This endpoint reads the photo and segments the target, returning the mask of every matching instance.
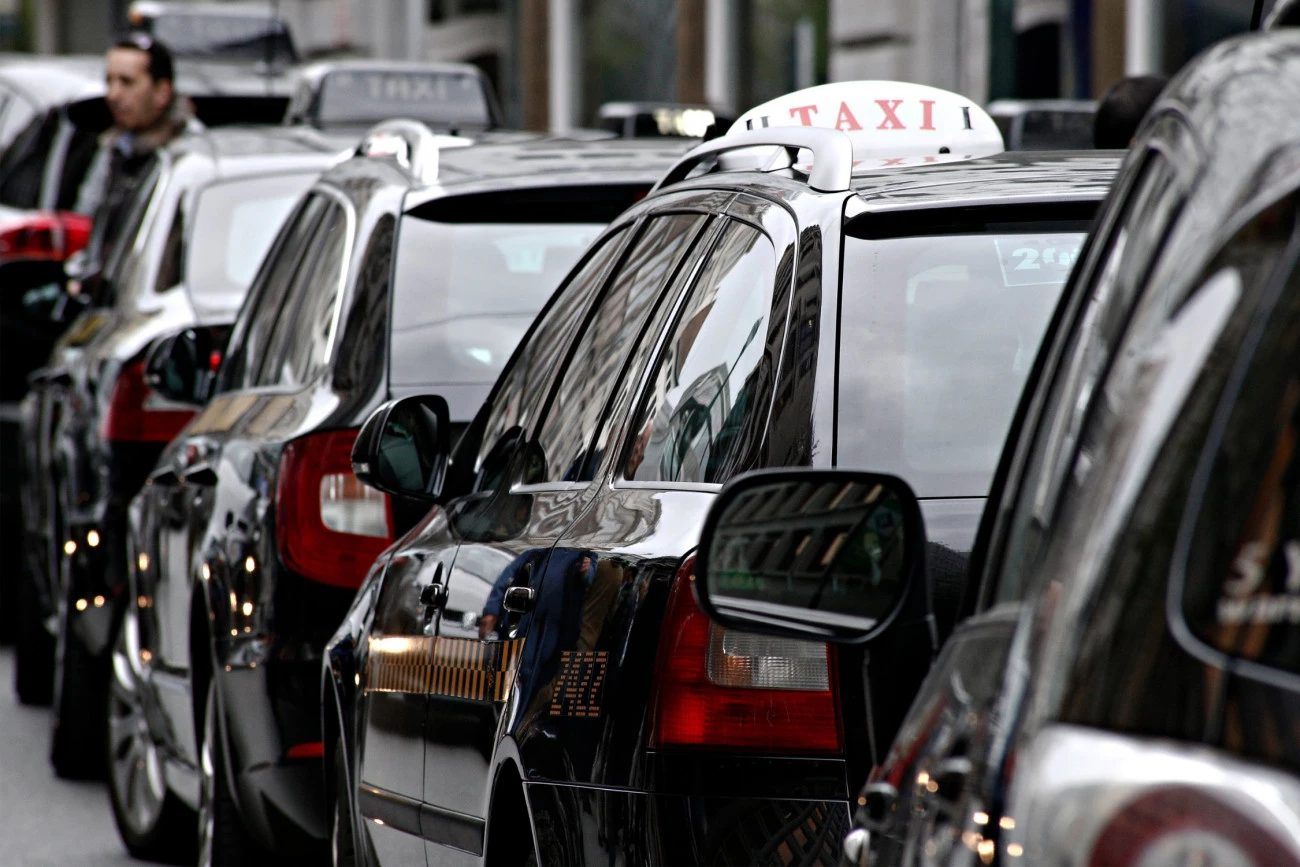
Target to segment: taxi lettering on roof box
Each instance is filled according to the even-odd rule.
[[[935,162],[992,155],[1006,150],[996,123],[982,108],[959,94],[921,84],[878,80],[867,80],[819,85],[779,97],[745,112],[728,131],[732,134],[765,127],[792,126],[820,127],[838,130],[851,137],[855,159],[862,161],[880,160],[882,165],[901,165],[913,162]]]

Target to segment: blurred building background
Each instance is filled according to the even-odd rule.
[[[1248,29],[1250,0],[274,0],[305,56],[365,56],[475,62],[493,79],[511,121],[534,128],[590,125],[600,103],[613,100],[664,100],[707,103],[734,112],[796,87],[851,78],[898,78],[954,89],[980,101],[995,98],[1092,97],[1125,72],[1172,71],[1219,38]],[[0,0],[0,50],[48,53],[99,53],[124,19],[129,0]]]

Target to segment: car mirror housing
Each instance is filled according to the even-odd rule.
[[[354,442],[351,459],[354,473],[360,481],[386,493],[432,501],[440,496],[451,452],[449,410],[445,399],[439,396],[419,395],[386,402],[367,419]]]
[[[168,400],[186,404],[199,405],[206,403],[212,379],[213,337],[207,329],[189,329],[154,340],[147,351],[145,358],[145,380],[149,387]]]
[[[832,470],[772,470],[743,474],[727,484],[714,502],[705,521],[696,562],[694,587],[702,609],[723,625],[784,636],[847,643],[865,643],[881,633],[901,610],[913,582],[924,580],[925,532],[918,500],[906,482],[890,475]]]

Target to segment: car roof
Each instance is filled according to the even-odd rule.
[[[59,58],[58,62],[48,59],[25,57],[18,59],[6,59],[0,63],[0,80],[16,89],[29,99],[45,107],[101,96],[104,92],[104,61],[102,56]]]
[[[326,61],[318,61],[298,67],[296,72],[300,80],[306,80],[315,85],[328,74],[341,71],[426,72],[435,73],[483,75],[478,67],[471,63],[453,62],[433,62],[398,60],[366,59],[341,59]]]
[[[298,130],[276,126],[254,127],[231,126],[206,129],[186,134],[168,145],[167,152],[175,160],[179,161],[194,157],[212,161],[222,179],[267,173],[305,171],[323,171],[337,158],[338,150],[328,139],[320,136],[304,135]]]
[[[281,19],[270,6],[264,3],[238,2],[167,2],[167,0],[135,0],[129,8],[129,14],[136,14],[147,17],[155,17],[166,14],[232,15],[243,17],[260,17]]]
[[[1005,116],[1034,111],[1085,113],[1094,113],[1097,108],[1097,102],[1093,100],[1051,99],[1025,100],[1003,99],[990,102],[986,108],[990,115]]]
[[[437,182],[414,192],[408,199],[407,207],[413,207],[439,197],[453,186],[458,193],[501,189],[505,187],[534,188],[544,186],[579,185],[593,183],[654,183],[685,152],[689,144],[667,139],[640,140],[616,139],[581,141],[553,138],[542,138],[519,142],[481,144],[441,151]]]
[[[985,158],[933,165],[874,170],[852,176],[851,186],[864,206],[859,210],[872,212],[954,206],[970,206],[1051,200],[1064,201],[1099,200],[1105,196],[1121,163],[1122,151],[1016,151]]]

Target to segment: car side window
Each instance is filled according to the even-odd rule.
[[[339,352],[335,355],[334,384],[341,389],[361,387],[379,380],[387,358],[389,293],[391,280],[396,221],[390,213],[379,218],[369,238],[358,273],[356,287],[339,340]]]
[[[697,237],[707,219],[703,214],[672,214],[649,219],[592,314],[565,369],[524,471],[525,482],[589,481],[593,470],[587,453],[608,400],[620,378],[620,372],[632,346],[650,314],[661,301],[667,286],[691,241]]]
[[[777,267],[775,248],[765,234],[746,224],[730,220],[700,273],[662,351],[632,431],[623,466],[625,479],[642,482],[720,483],[753,463],[761,443],[771,396],[776,360],[766,349]]]
[[[342,280],[348,237],[348,221],[343,206],[331,202],[308,243],[308,252],[296,273],[278,317],[258,379],[259,385],[299,386],[311,381],[323,370],[332,342],[336,310],[342,293]]]
[[[1186,513],[1185,535],[1190,541],[1184,563],[1174,563],[1174,588],[1181,586],[1181,599],[1174,597],[1193,636],[1214,650],[1273,669],[1300,675],[1300,544],[1300,324],[1300,262],[1295,254],[1282,256],[1300,221],[1300,192],[1295,191],[1265,209],[1234,236],[1206,270],[1206,285],[1227,274],[1244,286],[1263,285],[1271,278],[1279,292],[1248,359],[1235,394],[1225,394],[1226,423],[1204,457],[1213,461],[1204,488],[1194,491]]]
[[[260,364],[266,353],[269,339],[276,322],[289,285],[305,252],[305,243],[310,237],[325,206],[325,200],[318,195],[309,195],[281,231],[279,242],[274,245],[255,280],[238,317],[229,345],[227,358],[219,376],[218,393],[252,386]]]
[[[177,205],[163,249],[153,288],[155,293],[161,293],[179,284],[183,280],[184,266],[185,203],[187,198],[183,195]]]
[[[502,374],[486,418],[474,465],[476,490],[490,490],[502,482],[507,464],[545,394],[550,375],[560,363],[578,326],[606,279],[621,248],[626,226],[604,237],[597,249],[581,264],[558,292],[516,352],[508,369]]]
[[[1086,266],[1087,295],[1073,322],[1058,329],[1067,340],[1040,415],[1044,423],[1036,434],[1009,525],[994,597],[998,602],[1019,601],[1029,590],[1035,562],[1046,530],[1050,527],[1078,450],[1084,426],[1114,352],[1123,337],[1141,287],[1186,195],[1173,167],[1161,153],[1149,153],[1126,198],[1128,204]]]

